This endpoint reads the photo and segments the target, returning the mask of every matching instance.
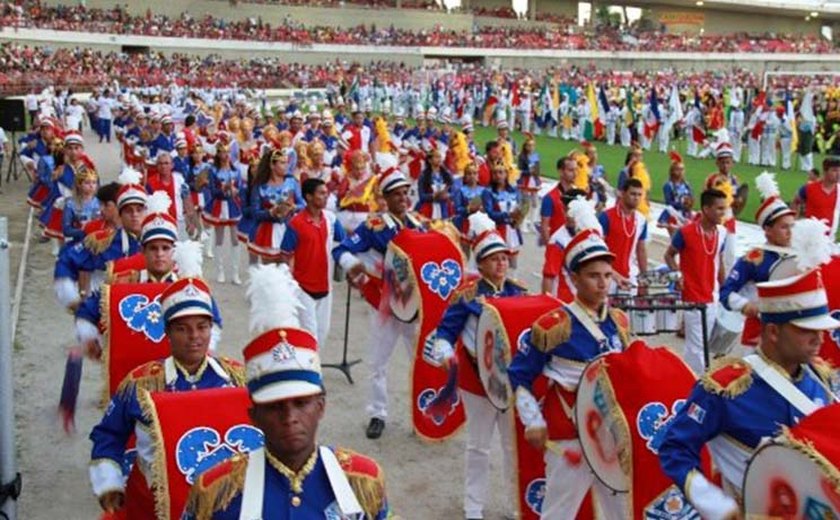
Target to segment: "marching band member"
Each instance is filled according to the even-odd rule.
[[[235,456],[203,473],[196,481],[189,496],[184,516],[185,520],[223,520],[243,518],[262,518],[266,520],[293,518],[357,518],[365,520],[384,520],[391,517],[385,490],[383,471],[374,460],[347,449],[319,445],[316,440],[319,424],[324,417],[326,401],[321,372],[319,346],[313,335],[302,329],[294,310],[296,303],[290,295],[298,291],[286,267],[265,265],[252,268],[249,292],[253,340],[243,349],[248,377],[247,384],[252,403],[249,414],[253,423],[265,435],[265,447]],[[288,295],[278,300],[277,294]]]
[[[303,209],[288,220],[280,247],[283,259],[290,261],[294,278],[302,288],[300,299],[305,311],[304,327],[317,337],[318,343],[322,349],[326,346],[331,322],[333,260],[330,253],[333,243],[341,243],[345,238],[345,231],[334,213],[326,209],[329,195],[326,185],[322,180],[315,178],[303,180],[302,194],[306,204]]]
[[[124,379],[111,401],[101,422],[93,428],[90,437],[93,444],[89,474],[93,490],[105,512],[114,513],[124,506],[129,519],[146,519],[154,514],[151,495],[145,477],[154,458],[149,433],[144,429],[149,422],[141,409],[137,396],[139,392],[166,392],[237,386],[244,385],[244,370],[239,363],[227,358],[215,358],[208,354],[212,334],[213,302],[209,287],[200,278],[185,278],[170,285],[161,295],[160,303],[171,349],[170,357],[140,365]],[[126,485],[121,467],[127,443],[132,434],[136,434],[138,459]]]
[[[671,164],[669,170],[669,179],[663,186],[663,195],[666,206],[660,215],[657,225],[668,229],[669,236],[673,236],[674,232],[685,223],[693,205],[693,194],[691,186],[685,180],[685,166],[679,153],[673,150],[670,154]]]
[[[139,252],[140,245],[138,240],[146,210],[147,196],[144,186],[138,184],[141,174],[132,170],[124,170],[120,176],[121,186],[117,194],[116,204],[119,216],[120,228],[107,227],[86,236],[84,240],[64,248],[59,256],[54,269],[54,288],[57,299],[62,307],[73,309],[90,292],[91,276],[94,272],[104,271],[107,262],[113,260],[130,256]]]
[[[803,274],[775,281],[757,284],[759,314],[761,322],[760,343],[756,352],[741,359],[729,359],[702,377],[666,431],[659,453],[662,468],[683,491],[702,517],[711,519],[740,518],[739,505],[747,462],[763,439],[774,437],[784,427],[791,426],[816,409],[837,400],[830,389],[834,383],[830,368],[817,356],[824,332],[840,327],[840,323],[829,314],[825,289],[819,270],[812,270]],[[723,489],[708,481],[699,470],[701,448],[708,444],[714,462],[722,473]]]
[[[840,182],[840,157],[827,156],[823,161],[823,175],[818,179],[807,183],[800,188],[792,204],[792,209],[806,218],[817,218],[825,221],[830,229],[830,236],[835,237],[840,221],[840,196],[838,196],[838,182]]]
[[[569,211],[576,223],[578,232],[566,247],[565,264],[571,275],[576,291],[576,300],[540,317],[525,338],[526,347],[520,348],[514,356],[508,369],[511,384],[515,392],[517,410],[524,426],[526,439],[537,449],[545,450],[546,484],[540,517],[546,520],[574,517],[591,487],[604,518],[617,519],[625,518],[625,498],[610,491],[596,479],[583,455],[571,414],[575,401],[577,386],[586,363],[604,352],[623,350],[629,343],[629,320],[623,312],[609,307],[607,299],[613,275],[613,256],[602,239],[592,203],[580,198],[571,202]],[[541,373],[549,377],[549,388],[542,410],[533,394],[533,382]]]
[[[575,293],[575,289],[571,279],[571,274],[565,266],[565,257],[566,249],[574,236],[576,228],[574,220],[566,214],[565,223],[552,234],[546,244],[542,274],[542,281],[541,288],[543,293],[552,295],[564,302],[573,302]],[[564,214],[568,212],[568,205],[579,197],[586,198],[586,192],[577,189],[573,189],[563,195]]]
[[[402,172],[393,167],[382,174],[379,184],[388,211],[369,216],[366,222],[359,225],[354,232],[332,250],[333,257],[347,274],[348,279],[356,286],[362,285],[367,277],[366,270],[371,269],[371,277],[381,280],[381,262],[385,255],[388,244],[402,228],[419,229],[424,226],[420,216],[409,211],[410,201],[408,194],[410,183]],[[368,341],[371,367],[371,394],[366,410],[370,418],[366,433],[368,438],[375,439],[380,437],[384,429],[388,411],[387,374],[388,361],[399,339],[403,341],[411,358],[411,347],[415,326],[401,322],[391,315],[378,312],[378,295],[372,303]],[[358,255],[374,252],[378,260],[374,266],[366,267]]]
[[[481,198],[484,188],[478,184],[478,169],[475,162],[471,162],[465,168],[461,182],[455,185],[453,197],[454,211],[453,223],[465,239],[469,236],[469,216],[480,210],[483,204]],[[464,240],[462,240],[462,248],[465,252],[466,257],[469,258],[470,254],[470,247],[463,247]]]
[[[521,236],[520,227],[522,220],[525,216],[521,204],[520,193],[509,181],[509,169],[503,162],[499,161],[491,166],[491,178],[489,186],[482,193],[483,210],[496,223],[499,233],[505,240],[510,252],[510,266],[514,271],[517,266],[517,257],[523,242]]]
[[[794,253],[790,249],[795,213],[780,197],[779,189],[772,173],[764,172],[756,178],[755,183],[764,200],[756,213],[756,222],[764,231],[766,243],[753,248],[737,260],[720,289],[720,301],[725,308],[731,311],[739,312],[747,318],[742,335],[741,344],[752,346],[758,345],[760,330],[758,305],[755,284],[768,281],[773,270],[781,260],[789,257]]]
[[[637,286],[639,273],[644,273],[647,269],[648,259],[646,244],[648,237],[648,230],[647,221],[642,213],[638,209],[644,197],[644,190],[642,182],[635,178],[628,178],[623,185],[614,206],[602,212],[598,217],[603,231],[604,240],[609,250],[615,254],[615,258],[612,263],[614,271],[613,281],[616,286],[623,290],[631,290]]]
[[[725,141],[718,144],[715,150],[716,164],[718,171],[709,175],[705,182],[705,188],[720,190],[726,197],[726,214],[723,223],[730,237],[727,244],[724,259],[724,265],[727,270],[735,263],[735,244],[734,235],[736,231],[736,217],[746,204],[745,198],[739,194],[739,181],[737,177],[731,170],[734,165],[732,145]]]
[[[281,245],[286,229],[288,218],[304,205],[299,183],[289,168],[289,147],[281,150],[275,150],[264,156],[260,163],[254,185],[251,189],[251,206],[256,223],[249,245],[249,250],[266,262],[278,262],[282,259]]]
[[[547,244],[551,236],[559,229],[563,227],[566,221],[566,214],[564,200],[566,194],[575,189],[574,182],[577,170],[576,160],[570,156],[565,156],[558,159],[556,167],[558,171],[558,183],[544,195],[541,202],[540,213],[541,221],[540,225],[541,243]]]
[[[377,178],[370,170],[368,166],[369,156],[364,150],[354,150],[345,153],[345,161],[346,171],[337,189],[338,206],[339,206],[338,218],[346,230],[352,230],[363,224],[370,214],[376,207],[375,197]],[[396,158],[390,154],[377,154],[377,160],[379,168],[385,170],[396,166]]]
[[[159,191],[164,192],[169,196],[170,206],[167,210],[178,224],[178,238],[185,238],[188,234],[192,235],[194,230],[190,228],[195,219],[193,214],[195,209],[189,196],[189,188],[182,174],[173,170],[173,159],[169,152],[160,152],[155,159],[154,174],[149,175],[146,183],[147,190],[151,195]]]
[[[464,511],[466,519],[482,519],[489,486],[490,445],[497,427],[501,438],[503,457],[503,475],[510,476],[515,473],[512,459],[513,441],[506,413],[498,410],[486,397],[486,393],[478,376],[475,330],[481,310],[480,298],[497,298],[527,294],[527,290],[521,283],[507,277],[509,252],[504,241],[495,228],[494,222],[483,212],[478,212],[469,217],[472,237],[472,249],[481,277],[466,284],[455,293],[435,333],[435,356],[447,366],[457,362],[459,369],[459,379],[460,395],[465,405],[467,420],[466,469],[465,482]],[[455,350],[456,341],[461,337],[464,348]]]
[[[528,205],[529,209],[528,214],[525,219],[525,233],[533,232],[536,225],[535,214],[537,211],[537,195],[541,186],[540,167],[540,158],[539,154],[536,150],[536,143],[535,139],[532,135],[528,134],[523,142],[522,149],[518,157],[518,168],[521,174],[517,181],[518,187]]]
[[[441,153],[434,145],[427,153],[426,165],[418,180],[418,199],[415,210],[428,219],[435,220],[448,219],[452,217],[453,211],[451,196],[451,191],[453,183],[453,177],[449,170],[443,165],[443,159]]]
[[[672,271],[680,271],[682,275],[682,298],[684,302],[706,305],[706,331],[711,331],[717,314],[718,292],[725,275],[722,258],[727,238],[726,230],[720,224],[726,212],[726,196],[723,192],[713,189],[707,189],[701,195],[701,218],[686,224],[676,231],[664,256],[665,262]],[[684,311],[685,335],[684,359],[696,374],[703,374],[705,369],[703,327],[700,310]],[[679,265],[675,259],[679,254]]]
[[[229,228],[231,249],[230,262],[232,270],[232,282],[236,285],[242,284],[239,275],[240,254],[239,241],[235,231],[235,227],[241,217],[242,201],[240,194],[243,190],[243,182],[241,174],[232,162],[230,147],[221,141],[216,145],[216,154],[209,175],[210,197],[205,207],[204,218],[215,229],[215,257],[217,282],[225,283],[225,268],[221,249],[224,243],[225,230]]]
[[[62,216],[62,234],[68,241],[75,242],[81,240],[86,236],[85,228],[87,224],[97,219],[100,214],[100,202],[96,197],[98,185],[98,174],[93,170],[84,168],[76,171],[73,196],[65,199],[64,210]]]

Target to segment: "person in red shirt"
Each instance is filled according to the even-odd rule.
[[[300,299],[305,308],[303,326],[315,335],[322,349],[326,343],[330,325],[332,302],[331,284],[333,267],[333,260],[330,253],[333,243],[340,243],[345,237],[345,231],[333,212],[326,209],[329,193],[323,179],[310,178],[303,181],[301,190],[306,204],[305,208],[289,220],[280,248],[284,259],[292,264],[292,275],[303,290]]]
[[[714,189],[706,189],[701,195],[701,213],[699,219],[686,224],[676,231],[664,257],[665,262],[672,271],[680,271],[682,275],[682,300],[686,303],[706,304],[706,329],[707,337],[711,332],[716,319],[719,288],[725,277],[722,261],[722,255],[727,235],[726,228],[721,225],[727,211],[727,198],[724,192]],[[684,360],[697,375],[702,375],[705,370],[703,327],[700,309],[684,312],[685,335]],[[679,254],[679,264],[675,258]]]
[[[502,150],[498,141],[493,140],[486,142],[485,149],[485,154],[481,161],[479,161],[478,176],[478,184],[485,187],[490,186],[491,174],[491,165],[502,159]]]
[[[829,156],[823,160],[823,173],[822,178],[809,182],[800,188],[792,204],[792,209],[806,218],[814,217],[826,222],[830,229],[831,236],[835,236],[837,232],[840,208],[840,197],[838,197],[838,180],[840,180],[840,157]]]
[[[542,274],[542,281],[541,288],[543,293],[552,295],[566,303],[571,303],[574,299],[576,291],[571,278],[571,274],[565,267],[565,254],[567,246],[576,233],[574,220],[567,216],[564,224],[553,233],[546,244]],[[564,211],[568,209],[569,203],[579,197],[586,197],[586,192],[575,188],[570,190],[563,195],[562,200]]]
[[[616,257],[612,264],[614,272],[613,279],[615,284],[622,290],[629,290],[636,286],[638,274],[647,270],[647,257],[646,242],[648,238],[648,232],[647,221],[638,208],[645,194],[645,190],[641,181],[634,178],[629,178],[624,183],[614,206],[602,212],[599,216],[604,238],[608,248]]]
[[[556,165],[559,180],[556,186],[547,192],[542,198],[540,214],[541,218],[540,229],[540,243],[548,244],[552,235],[565,224],[566,218],[565,209],[563,201],[564,194],[573,189],[577,170],[577,163],[574,157],[568,156],[559,158]]]

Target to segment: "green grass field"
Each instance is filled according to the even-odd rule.
[[[555,165],[557,160],[579,146],[576,142],[536,135],[537,149],[541,158],[541,172],[543,176],[557,178]],[[687,142],[671,140],[671,144],[684,158],[687,179],[695,191],[697,205],[704,180],[708,175],[717,170],[713,159],[690,159],[685,152]],[[742,220],[754,223],[754,214],[760,203],[758,194],[754,187],[754,178],[768,168],[746,165],[746,146],[743,147],[742,163],[735,166],[734,171],[741,182],[750,184],[750,191],[745,209],[738,217]],[[651,176],[652,186],[651,198],[656,201],[663,201],[662,187],[667,180],[670,161],[668,154],[659,153],[658,148],[644,153],[643,159]],[[614,186],[619,172],[623,167],[627,149],[617,145],[611,147],[599,141],[596,145],[598,151],[599,161],[605,168],[609,182]],[[791,170],[786,172],[778,168],[774,171],[784,200],[791,201],[796,192],[807,180],[807,173]],[[475,141],[479,151],[483,153],[485,143],[496,137],[496,129],[476,127]],[[819,168],[822,162],[822,156],[815,156],[814,165]],[[518,143],[522,143],[522,134],[517,132],[513,134]],[[794,166],[798,166],[794,155]],[[780,162],[781,155],[777,154]]]

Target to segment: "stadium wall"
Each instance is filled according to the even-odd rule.
[[[301,46],[289,43],[131,36],[29,29],[16,29],[4,28],[0,33],[0,41],[11,40],[26,44],[74,47],[81,45],[97,49],[118,51],[124,46],[148,46],[152,51],[178,52],[203,55],[217,54],[230,58],[246,58],[256,56],[280,57],[283,61],[316,64],[340,59],[364,63],[381,60],[400,61],[413,66],[422,65],[424,57],[429,56],[483,61],[489,65],[538,69],[560,64],[588,65],[595,64],[602,69],[623,70],[656,70],[671,66],[680,70],[723,70],[737,66],[759,73],[771,70],[806,71],[826,70],[833,71],[840,69],[840,54],[757,54],[621,52],[457,48],[324,45]]]
[[[698,9],[694,7],[667,5],[645,5],[644,8],[650,10],[650,16],[653,21],[666,24],[670,32],[680,32],[699,33],[702,27],[705,34],[716,34],[749,33],[760,34],[771,32],[810,35],[819,35],[822,25],[817,21],[806,22],[802,16],[784,16],[776,13],[761,15],[709,9]]]

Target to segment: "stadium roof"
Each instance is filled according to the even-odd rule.
[[[818,19],[825,19],[833,22],[840,21],[840,0],[703,0],[699,2],[682,0],[629,0],[616,3],[642,7],[653,5],[666,5],[683,8],[700,6],[709,9],[748,13],[755,15],[758,10],[761,14],[788,16],[800,16],[804,17],[811,16],[814,12],[818,13]]]

